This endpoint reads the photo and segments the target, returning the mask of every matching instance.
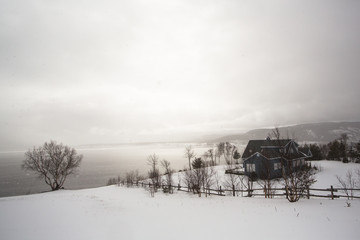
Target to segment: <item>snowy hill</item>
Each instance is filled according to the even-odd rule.
[[[315,123],[303,124],[292,126],[284,127],[280,127],[280,132],[282,136],[287,137],[294,138],[301,142],[324,142],[326,143],[334,140],[335,139],[339,138],[342,133],[347,133],[350,141],[355,142],[360,141],[360,122],[329,122],[325,123]],[[257,129],[249,131],[243,134],[238,134],[230,135],[214,139],[213,138],[213,142],[227,141],[234,142],[232,141],[246,142],[251,139],[265,139],[272,131],[271,127],[266,129]]]
[[[302,199],[296,203],[290,203],[284,198],[265,199],[260,197],[246,198],[247,197],[213,196],[200,198],[196,195],[180,192],[169,195],[159,192],[152,199],[148,192],[141,188],[127,188],[115,186],[81,190],[68,190],[24,196],[0,198],[0,239],[12,240],[19,239],[37,240],[84,239],[158,239],[213,239],[219,240],[225,237],[231,239],[290,239],[318,239],[357,239],[360,234],[359,224],[360,200],[351,200],[351,207],[346,207],[346,199],[331,200],[327,199]],[[323,187],[331,184],[336,185],[335,175],[343,176],[347,170],[359,166],[352,164],[344,164],[337,162],[322,161],[318,163],[323,170],[317,176],[318,180],[317,185]]]

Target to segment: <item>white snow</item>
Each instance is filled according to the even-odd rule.
[[[129,188],[114,186],[80,190],[64,190],[40,194],[4,198],[0,198],[0,239],[10,240],[15,239],[43,240],[48,239],[144,239],[218,239],[293,239],[357,239],[360,234],[360,200],[349,201],[352,207],[346,207],[346,199],[302,199],[296,203],[289,203],[285,198],[265,199],[260,197],[250,198],[242,197],[218,196],[202,197],[184,192],[176,192],[171,195],[158,192],[153,199],[148,192],[141,188]],[[360,165],[326,161],[317,163],[322,166],[322,170],[317,177],[317,186],[328,187],[336,184],[335,175],[344,175],[348,169],[354,169]]]

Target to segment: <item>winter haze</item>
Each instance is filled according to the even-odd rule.
[[[324,121],[360,121],[360,113],[358,105],[360,98],[360,1],[197,1],[136,1],[40,1],[0,0],[0,148],[30,147],[52,139],[69,144],[111,143],[157,141],[181,141],[212,134],[234,134],[255,128]]]

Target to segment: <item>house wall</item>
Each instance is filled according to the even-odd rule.
[[[268,160],[260,154],[256,153],[254,155],[249,158],[245,160],[243,164],[244,164],[245,174],[249,176],[253,172],[249,172],[247,167],[245,166],[248,164],[255,164],[255,173],[258,177],[260,174],[262,168],[263,170],[263,161],[264,161]]]
[[[282,177],[283,171],[287,174],[291,171],[297,171],[300,167],[304,165],[304,159],[306,158],[301,158],[302,154],[299,153],[298,144],[293,141],[289,141],[286,145],[280,148],[273,146],[267,146],[267,145],[263,147],[255,146],[256,148],[260,148],[259,152],[254,153],[253,155],[249,156],[249,151],[247,155],[248,158],[243,161],[243,165],[247,176],[254,174],[258,177],[263,178],[270,178],[270,179]],[[266,151],[262,152],[262,148],[267,149],[279,150],[277,157],[273,159],[268,159],[264,157],[267,156]],[[255,172],[249,172],[246,166],[248,164],[255,164]],[[281,167],[275,170],[274,165],[276,163],[282,163],[282,168]],[[285,158],[289,158],[292,160],[285,160]],[[297,159],[291,159],[295,157]],[[247,149],[250,144],[248,144]],[[283,161],[280,160],[283,159]]]
[[[246,164],[255,164],[255,171],[256,177],[263,178],[268,178],[272,179],[274,178],[281,177],[282,175],[282,171],[281,169],[275,170],[274,167],[274,163],[280,163],[280,159],[272,159],[270,160],[266,158],[260,154],[254,154],[254,155],[244,161],[243,165],[245,170],[245,174],[248,176],[251,176],[252,172],[248,172],[248,167],[247,169]]]
[[[277,178],[282,177],[282,168],[280,167],[279,169],[275,170],[274,168],[274,164],[277,163],[281,164],[281,158],[279,158],[270,160],[272,163],[273,171],[271,176],[272,180],[273,178]]]

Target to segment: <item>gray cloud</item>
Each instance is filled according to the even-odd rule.
[[[214,133],[243,131],[250,128],[307,122],[346,120],[360,120],[360,113],[357,109],[360,85],[360,37],[359,16],[360,2],[356,1],[207,1],[109,1],[105,3],[97,1],[19,1],[0,1],[0,116],[0,145],[5,146],[30,146],[51,139],[55,139],[71,144],[111,142],[181,140]]]

